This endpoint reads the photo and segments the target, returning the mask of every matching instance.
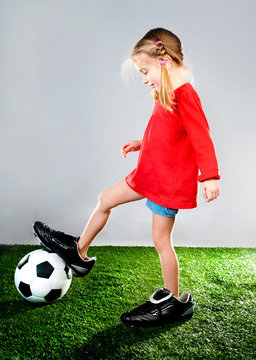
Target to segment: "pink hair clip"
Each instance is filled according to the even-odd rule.
[[[162,41],[157,41],[155,45],[162,44],[163,44]]]
[[[164,61],[159,63],[161,64],[159,65],[166,65],[166,62]]]

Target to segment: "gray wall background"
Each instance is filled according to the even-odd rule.
[[[32,225],[35,220],[40,220],[57,229],[75,235],[80,235],[96,204],[100,192],[110,187],[123,178],[137,166],[138,152],[129,154],[125,160],[120,153],[121,146],[126,140],[141,139],[153,109],[153,100],[149,87],[142,84],[140,75],[135,73],[133,80],[125,83],[121,76],[121,66],[135,44],[150,28],[165,27],[178,35],[182,42],[186,62],[191,68],[195,77],[193,85],[200,97],[210,128],[215,147],[222,178],[219,182],[222,191],[219,198],[209,203],[205,202],[200,184],[197,209],[180,210],[177,216],[173,236],[174,246],[197,246],[254,247],[256,238],[255,184],[255,80],[255,0],[217,0],[141,1],[37,0],[8,0],[0,2],[0,113],[1,128],[0,151],[1,192],[0,223],[0,243],[39,244],[33,234]],[[152,245],[152,214],[143,200],[127,203],[113,209],[109,222],[93,241],[92,245]]]

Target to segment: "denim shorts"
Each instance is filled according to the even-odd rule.
[[[147,198],[146,206],[155,213],[162,216],[169,217],[176,217],[174,216],[178,213],[178,209],[176,209],[165,207],[153,202],[148,199]]]

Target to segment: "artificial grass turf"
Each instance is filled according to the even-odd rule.
[[[0,360],[24,359],[28,360],[81,359],[120,359],[124,360],[133,359],[168,360],[179,359],[256,359],[256,328],[255,324],[256,286],[255,274],[256,266],[256,249],[240,248],[201,248],[175,247],[179,262],[180,274],[180,294],[184,291],[189,291],[196,303],[193,317],[188,322],[169,324],[162,327],[150,328],[127,327],[120,322],[120,315],[125,311],[130,310],[148,300],[153,291],[164,286],[158,254],[154,247],[129,247],[109,246],[89,247],[88,256],[97,256],[97,261],[91,273],[83,278],[73,277],[71,287],[61,300],[47,305],[35,305],[24,300],[17,291],[14,282],[14,274],[17,263],[27,253],[41,247],[25,245],[9,246],[1,245],[0,269],[2,289],[0,293],[1,305]]]

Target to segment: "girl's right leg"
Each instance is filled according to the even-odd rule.
[[[78,244],[79,251],[82,258],[86,258],[88,249],[91,243],[95,237],[103,228],[106,224],[109,218],[111,213],[111,209],[121,204],[129,202],[143,199],[144,197],[133,190],[129,187],[124,178],[111,187],[105,190],[99,195],[98,202],[96,207],[92,213],[86,225],[84,230],[79,239]]]
[[[154,244],[159,256],[164,280],[165,284],[165,288],[172,292],[175,297],[179,298],[179,266],[178,259],[172,244],[172,232],[174,225],[175,221],[175,217],[167,217],[152,213],[153,233],[153,240]]]

